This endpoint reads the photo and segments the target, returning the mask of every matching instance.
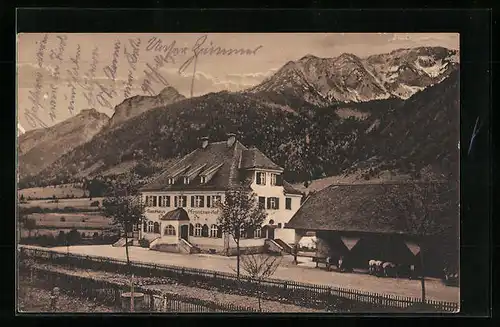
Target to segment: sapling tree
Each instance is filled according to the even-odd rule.
[[[239,279],[240,273],[240,241],[243,233],[252,231],[261,227],[267,216],[265,209],[259,206],[256,195],[249,187],[242,186],[226,191],[224,201],[220,202],[218,205],[221,210],[217,222],[223,233],[232,237],[236,245],[237,267],[236,273]]]
[[[265,254],[259,253],[261,254],[252,254],[243,256],[241,262],[242,267],[244,274],[253,280],[257,282],[257,295],[259,311],[262,311],[261,302],[262,295],[261,286],[261,282],[267,278],[271,277],[279,266],[281,262],[282,258],[281,256],[272,256]]]

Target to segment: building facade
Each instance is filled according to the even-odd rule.
[[[140,231],[140,238],[145,238],[152,242],[150,247],[167,251],[180,252],[195,248],[201,251],[216,253],[232,252],[236,245],[232,237],[223,234],[217,222],[220,212],[217,203],[224,200],[225,191],[250,180],[250,187],[258,198],[259,204],[267,211],[268,215],[261,228],[245,233],[240,240],[240,247],[258,250],[263,247],[266,239],[280,240],[293,245],[295,235],[293,230],[283,228],[300,206],[302,195],[283,179],[283,168],[277,165],[256,148],[248,148],[239,142],[234,135],[229,135],[227,141],[210,143],[205,137],[198,148],[169,167],[154,181],[140,189],[146,207],[145,212],[147,220],[143,222]]]

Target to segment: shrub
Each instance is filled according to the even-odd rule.
[[[66,220],[64,216],[60,218],[61,223],[62,222],[65,222]]]
[[[98,207],[100,205],[99,201],[94,201],[89,205],[93,207]]]
[[[150,243],[147,239],[143,238],[139,240],[139,245],[144,248],[149,248]]]

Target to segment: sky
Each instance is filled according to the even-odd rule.
[[[25,130],[50,126],[76,115],[80,110],[94,108],[112,117],[115,107],[125,99],[137,95],[155,95],[167,86],[172,86],[187,98],[224,90],[240,91],[258,84],[271,75],[289,61],[297,60],[308,54],[326,58],[335,57],[343,53],[352,53],[360,57],[389,52],[396,49],[423,46],[441,46],[451,49],[459,50],[459,34],[450,33],[272,33],[146,34],[41,34],[23,33],[17,35],[17,99],[18,125]]]

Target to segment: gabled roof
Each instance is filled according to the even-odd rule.
[[[177,209],[170,211],[166,213],[162,216],[161,215],[160,220],[179,221],[188,221],[190,220],[187,212],[182,208],[177,208]]]
[[[158,177],[152,182],[141,188],[140,191],[184,190],[194,189],[195,190],[224,190],[238,185],[238,165],[243,151],[248,149],[237,140],[233,145],[228,146],[226,141],[220,142],[209,143],[206,148],[198,148],[190,153],[168,168]],[[199,172],[199,176],[209,173],[210,177],[207,182],[202,184],[200,178],[195,178],[186,185],[182,178],[178,179],[175,184],[171,185],[167,183],[169,177],[180,170],[186,173],[189,168],[193,170],[204,165],[205,169]]]
[[[428,215],[432,215],[434,223],[425,234],[432,234],[443,229],[458,230],[459,215],[458,204],[458,192],[452,183],[425,184],[421,183],[395,183],[387,184],[332,185],[311,195],[303,204],[285,227],[295,229],[361,232],[390,233],[412,235],[417,235],[416,224],[409,223],[409,217],[413,214],[401,203],[408,203],[408,199],[423,199]],[[408,198],[409,194],[413,194],[416,196]],[[413,211],[420,215],[422,211]]]
[[[244,150],[241,162],[241,168],[247,169],[254,168],[270,169],[275,170],[279,170],[283,171],[284,169],[276,164],[266,156],[258,149],[253,147],[249,149]]]

